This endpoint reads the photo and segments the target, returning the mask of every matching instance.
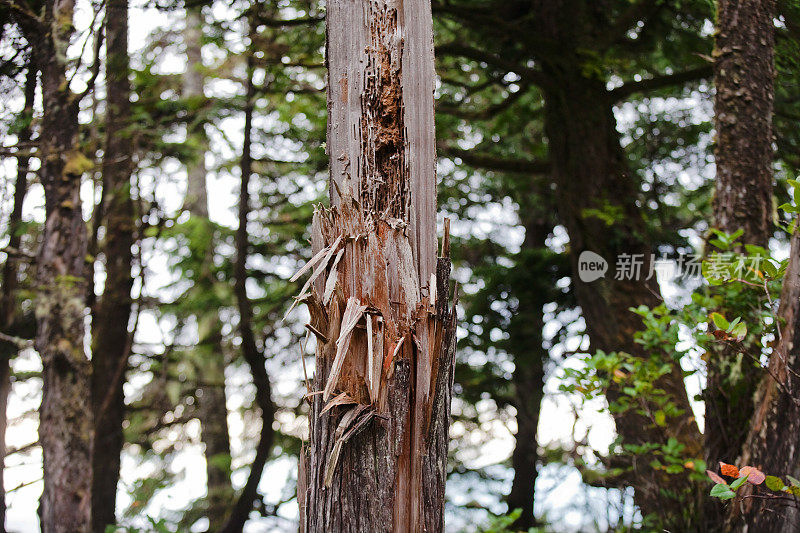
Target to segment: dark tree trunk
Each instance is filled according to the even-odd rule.
[[[18,347],[11,343],[2,341],[0,345],[0,533],[5,533],[6,499],[4,485],[4,464],[6,453],[5,439],[7,427],[7,405],[11,388],[10,373],[10,361],[18,353]],[[2,290],[0,294],[0,326],[4,333],[14,334],[17,317],[17,295],[19,270],[17,257],[9,253],[2,270]],[[19,250],[21,242],[20,225],[22,221],[22,209],[28,186],[29,157],[20,155],[17,159],[17,174],[14,192],[14,201],[8,224],[9,241],[7,247],[12,250]],[[32,137],[31,119],[32,119],[38,72],[33,61],[29,60],[24,91],[24,107],[23,112],[25,125],[17,135],[18,144],[24,145],[30,142]],[[23,146],[22,150],[26,152],[28,147]]]
[[[106,526],[116,524],[115,512],[121,453],[124,442],[122,426],[125,414],[123,387],[125,370],[130,349],[128,326],[132,305],[131,292],[133,280],[131,275],[132,249],[135,227],[134,210],[131,194],[131,176],[132,172],[130,126],[128,34],[128,13],[127,0],[108,0],[106,23],[106,83],[107,89],[106,112],[106,135],[103,166],[103,198],[106,233],[104,250],[106,278],[103,294],[93,315],[92,398],[95,424],[93,456],[92,503],[92,528],[97,533],[104,533]]]
[[[42,25],[35,44],[35,57],[42,76],[43,112],[40,139],[40,180],[44,188],[46,219],[37,261],[38,294],[36,304],[37,329],[35,346],[42,359],[43,392],[40,412],[39,435],[43,453],[44,486],[40,508],[42,531],[86,532],[90,528],[92,414],[90,402],[90,364],[84,350],[86,228],[82,217],[80,196],[81,176],[91,163],[78,148],[78,97],[70,91],[65,75],[64,52],[73,30],[71,2],[47,0]]]
[[[207,480],[207,510],[206,515],[209,520],[209,531],[218,531],[224,525],[233,494],[230,476],[230,444],[227,420],[225,385],[225,365],[222,343],[221,327],[217,316],[197,316],[198,324],[209,323],[208,327],[200,327],[207,332],[198,341],[196,361],[199,366],[198,374],[202,382],[198,389],[198,418],[201,424],[201,439],[205,448]],[[187,167],[188,185],[185,206],[191,216],[208,223],[209,219],[205,158],[205,148],[207,144],[204,121],[198,118],[192,126],[191,135],[200,149],[196,155],[196,161]],[[200,6],[186,9],[186,26],[185,39],[187,58],[187,69],[184,79],[184,97],[203,101],[204,97],[204,76],[202,72],[202,38],[203,20]],[[196,282],[211,289],[216,282],[210,267],[213,257],[213,244],[204,263],[207,267],[198,273]],[[208,310],[209,313],[216,315],[216,310]]]
[[[637,189],[621,147],[612,108],[604,82],[582,76],[578,57],[572,68],[543,66],[551,81],[545,89],[545,127],[549,144],[549,155],[557,188],[559,215],[569,234],[572,281],[592,345],[591,350],[622,351],[643,357],[651,357],[634,342],[634,334],[643,328],[641,318],[629,310],[642,304],[652,308],[661,302],[655,276],[648,280],[652,247],[646,240],[644,222],[636,202]],[[675,402],[682,414],[670,419],[665,428],[657,427],[654,421],[631,410],[615,416],[617,430],[624,442],[631,444],[650,442],[665,444],[670,436],[686,445],[686,453],[692,455],[701,453],[700,436],[686,393],[681,368],[676,364],[672,372],[662,377],[658,384]],[[662,497],[661,490],[669,488],[683,493],[682,480],[640,465],[636,472],[636,501],[645,515],[652,514],[668,521],[680,516],[685,509],[682,500]],[[605,277],[586,283],[578,275],[578,258],[586,250],[597,253],[609,262],[609,271]],[[617,258],[624,254],[637,254],[642,260],[641,275],[632,279],[616,279],[614,270]],[[620,391],[612,389],[608,394],[611,401],[620,396]]]
[[[715,102],[717,141],[715,153],[717,170],[716,189],[713,205],[715,227],[727,233],[743,230],[739,243],[766,246],[771,233],[772,201],[772,125],[774,65],[773,61],[775,0],[720,0],[718,6],[715,72],[716,98]],[[753,414],[754,395],[762,374],[755,371],[731,372],[739,352],[727,346],[710,350],[706,391],[705,444],[706,458],[709,465],[716,465],[719,461],[732,462],[739,456],[748,433],[749,422]],[[727,317],[726,309],[719,309]],[[741,245],[736,250],[744,251]]]
[[[756,396],[755,407],[749,433],[740,460],[740,464],[756,466],[768,475],[775,475],[785,479],[787,474],[796,477],[800,476],[800,451],[797,446],[800,441],[800,400],[797,392],[800,388],[800,353],[798,346],[800,335],[800,234],[795,233],[792,239],[789,265],[785,275],[778,315],[785,323],[769,364],[769,375],[764,376]],[[748,498],[743,500],[737,499],[732,506],[728,522],[729,530],[745,532],[774,533],[788,533],[800,530],[800,513],[794,506],[785,506],[774,501]],[[753,487],[746,483],[743,494],[749,494]]]
[[[541,260],[541,252],[552,226],[543,218],[526,217],[522,215],[526,232],[516,270],[525,273],[513,289],[519,307],[509,326],[508,351],[513,354],[515,368],[512,378],[514,392],[513,403],[516,410],[517,431],[512,459],[514,474],[511,491],[508,497],[509,510],[519,509],[523,512],[513,526],[525,531],[536,525],[534,514],[534,492],[538,471],[538,445],[537,436],[541,402],[544,396],[545,363],[550,357],[543,345],[543,307],[552,291],[540,285],[551,282],[551,276],[546,270],[546,266]]]
[[[716,88],[715,107],[717,184],[713,203],[715,226],[730,233],[739,229],[745,231],[740,242],[764,245],[772,232],[772,184],[773,140],[772,123],[775,71],[773,58],[774,38],[773,18],[776,14],[775,0],[719,0],[714,71]]]
[[[252,307],[246,292],[248,244],[247,222],[250,209],[248,188],[252,170],[251,138],[255,96],[253,81],[253,60],[252,53],[248,56],[243,147],[241,162],[241,182],[239,196],[238,227],[236,232],[235,291],[239,316],[239,329],[242,341],[242,354],[250,368],[256,390],[255,402],[261,411],[262,425],[255,455],[247,481],[232,509],[222,533],[240,533],[258,495],[258,485],[274,442],[274,432],[272,425],[275,414],[275,408],[271,398],[271,384],[266,370],[264,357],[257,347],[252,325],[253,315]]]
[[[437,263],[435,154],[433,119],[434,68],[430,3],[426,0],[354,2],[335,0],[327,5],[329,116],[328,147],[331,163],[331,208],[316,211],[312,228],[313,284],[298,297],[310,306],[312,330],[318,332],[315,376],[310,417],[311,432],[308,450],[302,457],[299,487],[302,531],[442,531],[444,526],[444,494],[455,334],[454,311],[448,306],[449,246],[446,229],[442,257]]]

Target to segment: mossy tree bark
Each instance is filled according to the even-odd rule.
[[[316,370],[313,382],[310,443],[302,458],[299,491],[302,531],[442,531],[456,314],[449,304],[449,243],[446,229],[441,258],[437,260],[435,154],[433,116],[434,73],[431,10],[428,0],[354,2],[335,0],[327,8],[329,115],[328,150],[331,160],[331,207],[317,209],[312,228],[312,277],[298,298],[308,304],[312,316],[310,328],[317,336]]]
[[[48,0],[45,4],[41,26],[36,33],[35,60],[42,74],[43,112],[39,145],[41,165],[39,176],[45,192],[46,219],[37,259],[36,348],[42,359],[42,400],[40,410],[39,437],[43,453],[44,488],[39,510],[42,530],[50,532],[84,532],[90,529],[92,413],[90,402],[90,363],[84,350],[86,227],[82,217],[80,191],[82,174],[89,168],[90,162],[78,149],[78,105],[81,97],[71,91],[65,75],[67,67],[66,51],[73,31],[73,2],[66,0]]]

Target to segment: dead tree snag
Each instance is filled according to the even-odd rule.
[[[434,69],[430,3],[425,0],[352,2],[337,0],[328,5],[328,148],[331,159],[331,208],[317,208],[312,227],[313,258],[295,277],[311,273],[297,300],[308,305],[312,321],[307,328],[317,337],[316,369],[311,396],[310,443],[301,461],[299,488],[302,531],[442,531],[444,491],[455,335],[455,312],[449,301],[449,240],[446,226],[441,255],[437,260],[435,156],[433,118]]]

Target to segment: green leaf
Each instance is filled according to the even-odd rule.
[[[785,484],[783,480],[775,476],[766,476],[765,483],[767,487],[771,490],[776,491],[783,491]]]
[[[722,330],[727,330],[730,324],[729,323],[724,316],[717,312],[712,312],[711,315],[712,320],[717,328],[717,329]]]
[[[797,479],[789,475],[787,475],[787,479],[788,479],[792,486],[796,487],[800,487],[800,480]]]
[[[722,484],[717,484],[710,490],[710,496],[718,498],[722,500],[726,500],[734,498],[736,494],[729,486]]]
[[[747,328],[744,323],[740,323],[729,333],[735,337],[737,341],[743,340],[746,336],[747,332]]]
[[[748,476],[743,476],[738,478],[730,484],[730,488],[735,491],[736,490],[747,481]]]

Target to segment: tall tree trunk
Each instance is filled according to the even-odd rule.
[[[5,533],[6,497],[4,486],[4,464],[6,453],[5,439],[7,427],[7,405],[11,388],[10,373],[10,361],[18,351],[18,347],[11,343],[3,341],[0,345],[0,533]],[[2,290],[0,294],[0,326],[5,333],[13,333],[17,313],[18,265],[17,257],[9,253],[2,270]],[[17,174],[14,192],[14,202],[8,225],[9,240],[8,249],[19,250],[21,242],[22,209],[28,186],[29,157],[20,155],[17,159]],[[38,71],[32,59],[29,60],[24,91],[24,102],[23,117],[25,124],[16,137],[18,144],[23,145],[29,143],[32,137],[32,119]],[[26,152],[27,147],[21,149]]]
[[[354,2],[336,0],[329,3],[327,13],[329,113],[328,148],[331,161],[331,208],[316,211],[312,228],[312,245],[315,255],[310,292],[304,289],[298,298],[308,304],[317,338],[316,367],[312,395],[310,446],[301,459],[301,479],[298,485],[302,531],[442,531],[444,526],[444,497],[456,314],[448,305],[449,245],[446,229],[442,256],[437,263],[435,154],[433,116],[434,73],[431,11],[428,0]]]
[[[40,180],[44,188],[46,219],[37,261],[38,296],[36,302],[37,329],[35,346],[42,359],[43,392],[40,410],[39,435],[43,453],[44,488],[39,509],[42,531],[84,532],[90,530],[92,413],[90,402],[90,363],[85,354],[84,345],[86,227],[82,217],[80,196],[81,176],[91,163],[78,148],[78,97],[70,91],[66,78],[66,51],[73,28],[73,2],[49,0],[45,3],[44,16],[35,46],[35,58],[42,75],[43,113],[40,137]]]
[[[197,363],[201,366],[199,375],[202,382],[198,391],[198,415],[201,425],[201,439],[205,448],[207,480],[207,510],[206,515],[209,520],[209,531],[218,531],[224,525],[233,494],[230,476],[230,444],[227,417],[225,386],[225,366],[222,342],[221,326],[215,310],[209,310],[210,315],[197,317],[200,328],[200,337],[197,348]],[[203,101],[205,80],[202,71],[202,39],[203,19],[200,7],[188,7],[186,11],[186,24],[185,39],[187,58],[187,70],[184,76],[184,98]],[[196,120],[190,133],[199,148],[196,161],[187,168],[188,183],[187,194],[184,205],[192,217],[209,222],[207,186],[207,170],[205,164],[205,150],[207,143],[204,120]],[[211,288],[216,281],[210,268],[213,257],[213,244],[196,281]]]
[[[636,202],[637,189],[621,147],[615,120],[604,82],[583,76],[579,57],[574,57],[575,64],[570,68],[547,65],[542,67],[552,80],[545,90],[545,127],[549,143],[549,155],[557,188],[559,215],[569,234],[573,285],[592,344],[591,350],[622,351],[645,358],[649,356],[634,341],[634,333],[642,329],[642,320],[629,309],[643,305],[653,307],[661,303],[655,276],[647,281],[652,249],[644,235],[644,222]],[[632,409],[615,416],[617,431],[625,443],[632,444],[651,442],[664,444],[673,436],[686,446],[686,453],[694,455],[701,452],[700,435],[687,396],[680,367],[675,365],[672,372],[662,377],[658,384],[682,411],[662,428]],[[662,498],[661,491],[665,489],[683,492],[682,480],[640,464],[636,472],[636,501],[645,515],[651,514],[670,521],[686,510],[681,499]],[[578,265],[580,254],[587,250],[597,253],[609,262],[609,274],[590,283],[580,280]],[[641,275],[619,278],[612,273],[617,259],[624,254],[636,255],[642,260]],[[621,391],[613,389],[608,392],[611,402],[620,397]]]
[[[236,250],[235,271],[235,291],[239,315],[239,328],[242,341],[242,354],[250,368],[256,390],[255,401],[261,412],[262,425],[255,455],[247,481],[232,509],[222,533],[240,533],[258,495],[258,485],[274,442],[274,432],[272,425],[275,414],[275,407],[271,398],[271,384],[266,370],[264,357],[257,347],[252,325],[253,315],[252,307],[246,292],[248,244],[247,222],[250,209],[249,184],[252,173],[252,123],[255,99],[255,90],[253,82],[254,69],[252,51],[248,54],[247,71],[243,150],[241,161],[241,182],[239,196],[238,225],[235,237]]]
[[[776,7],[774,0],[735,2],[724,0],[719,2],[716,75],[717,95],[716,106],[718,135],[717,162],[717,194],[715,200],[716,222],[727,231],[744,229],[743,241],[767,242],[770,231],[772,176],[772,122],[774,91],[774,22]],[[800,333],[800,237],[796,232],[792,237],[788,269],[785,275],[778,313],[781,331],[769,362],[769,372],[763,376],[749,412],[731,415],[733,424],[746,423],[742,416],[752,414],[748,433],[741,450],[740,463],[756,466],[772,476],[800,475],[800,454],[796,448],[800,438],[800,403],[796,392],[800,386],[800,355],[796,347]],[[800,530],[800,514],[795,507],[781,507],[768,500],[740,498],[732,506],[727,525],[731,531],[787,532]],[[742,492],[748,497],[752,489],[748,484]],[[743,443],[734,441],[729,446]]]
[[[135,228],[134,209],[131,193],[130,101],[128,42],[128,11],[127,0],[108,0],[106,23],[106,83],[107,89],[106,112],[106,136],[103,165],[103,199],[107,239],[104,247],[106,279],[103,293],[93,317],[92,397],[95,425],[93,449],[92,510],[92,528],[97,533],[103,533],[108,525],[115,524],[116,496],[120,465],[120,456],[124,442],[122,426],[125,414],[123,387],[125,370],[130,349],[128,326],[132,305],[131,292],[133,280],[131,275],[132,249]]]
[[[772,201],[772,126],[774,66],[773,57],[775,0],[719,0],[718,5],[715,72],[716,95],[715,103],[717,142],[715,153],[717,170],[716,189],[713,205],[715,227],[727,233],[743,230],[738,251],[743,252],[744,243],[766,247],[771,233]],[[736,363],[738,351],[727,347],[710,350],[706,389],[705,444],[706,458],[709,465],[715,465],[721,460],[732,463],[741,453],[753,412],[754,397],[761,375],[756,371],[733,372],[732,368]]]
[[[538,427],[541,404],[544,394],[545,362],[550,357],[543,345],[543,308],[551,291],[541,287],[541,283],[549,283],[551,276],[543,268],[539,253],[545,246],[545,241],[552,226],[542,217],[536,217],[535,210],[529,210],[534,216],[523,216],[525,235],[516,269],[526,273],[514,288],[514,294],[519,306],[509,326],[508,350],[513,354],[515,368],[512,378],[517,427],[515,447],[512,456],[514,475],[508,499],[509,510],[519,509],[523,512],[513,526],[525,531],[536,525],[534,514],[534,490],[538,472]]]

